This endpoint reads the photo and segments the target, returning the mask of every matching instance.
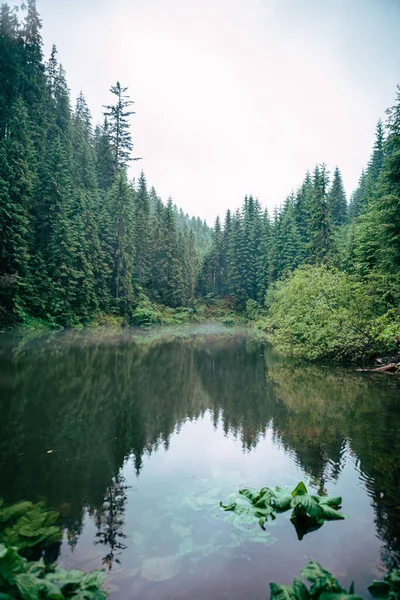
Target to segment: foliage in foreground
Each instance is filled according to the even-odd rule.
[[[271,600],[362,600],[363,597],[354,594],[354,582],[352,582],[349,591],[342,587],[332,573],[325,569],[312,559],[307,566],[301,571],[301,575],[312,585],[308,588],[297,576],[294,580],[293,585],[282,585],[270,582]],[[371,595],[378,600],[397,600],[400,596],[400,569],[395,569],[386,574],[383,580],[374,580],[368,588]]]
[[[234,520],[249,522],[256,520],[263,529],[266,522],[276,518],[276,514],[292,510],[291,520],[296,530],[299,540],[306,534],[320,527],[327,520],[337,520],[346,518],[339,511],[342,501],[341,497],[318,496],[309,494],[304,483],[300,482],[293,491],[279,487],[273,488],[265,487],[257,491],[246,488],[239,490],[239,498],[226,504],[220,503],[221,508],[227,511],[232,511],[235,515]]]
[[[22,550],[44,544],[48,545],[57,542],[61,541],[62,533],[60,527],[56,526],[55,524],[59,516],[57,512],[45,509],[44,504],[41,502],[34,504],[28,501],[22,501],[7,507],[5,507],[0,497],[0,543]]]
[[[84,600],[102,600],[107,598],[107,593],[102,587],[105,578],[104,574],[98,571],[93,571],[87,574],[79,570],[68,571],[63,569],[49,570],[42,560],[35,562],[29,562],[19,555],[16,548],[8,548],[0,543],[0,600],[34,600],[38,599],[61,600],[69,598]]]
[[[102,587],[105,577],[101,571],[93,571],[88,573],[78,570],[66,570],[46,565],[42,559],[35,562],[30,562],[19,554],[33,548],[41,548],[56,542],[60,542],[62,538],[61,528],[55,524],[59,516],[57,512],[46,509],[41,502],[34,504],[28,501],[22,501],[6,507],[0,497],[0,600],[62,600],[71,598],[83,600],[102,600],[107,598],[107,592]]]
[[[354,583],[351,584],[349,591],[345,590],[331,573],[326,570],[313,560],[301,571],[301,575],[312,585],[309,589],[297,576],[294,580],[293,585],[281,585],[274,583],[270,583],[271,600],[362,600],[362,597],[354,594]]]
[[[400,569],[394,569],[385,575],[383,580],[374,580],[368,588],[371,595],[375,598],[381,600],[398,600],[400,597]]]
[[[346,359],[356,359],[384,352],[393,353],[399,348],[400,324],[400,309],[392,305],[393,299],[386,296],[373,279],[369,281],[362,281],[355,277],[323,266],[300,267],[289,278],[279,281],[267,295],[266,300],[268,315],[263,326],[270,331],[272,340],[278,349],[284,353],[309,359],[330,358],[335,360]]]

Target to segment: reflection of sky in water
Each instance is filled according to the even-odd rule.
[[[125,463],[122,473],[129,488],[124,530],[127,535],[126,548],[120,555],[121,565],[114,565],[110,577],[112,597],[119,598],[119,593],[139,595],[146,598],[183,597],[188,593],[199,598],[229,590],[230,597],[266,597],[269,581],[289,582],[312,556],[332,568],[347,586],[355,578],[360,594],[371,579],[371,572],[377,572],[380,543],[371,524],[373,520],[373,510],[354,466],[354,459],[346,453],[344,460],[345,465],[336,484],[327,484],[327,492],[344,497],[343,512],[350,517],[346,521],[328,523],[299,542],[288,515],[279,515],[276,521],[266,526],[272,538],[271,545],[246,541],[251,535],[243,533],[239,545],[230,548],[233,527],[224,522],[225,513],[219,509],[218,501],[243,486],[284,485],[294,487],[299,480],[306,479],[303,472],[288,453],[273,442],[271,429],[255,449],[244,453],[240,443],[232,434],[225,435],[220,424],[215,431],[210,413],[206,412],[205,416],[193,422],[188,421],[171,438],[168,451],[163,447],[144,459],[141,475],[137,480],[132,460]],[[87,517],[84,531],[72,555],[64,544],[62,559],[69,566],[100,567],[103,549],[92,545],[97,531]],[[184,524],[202,541],[187,548],[188,552],[171,564],[171,558],[179,553],[175,523],[180,521],[181,512],[185,512]],[[162,559],[168,564],[154,564],[154,577],[167,578],[161,581],[148,581],[141,576],[143,561],[154,556],[154,544],[159,538]],[[225,496],[215,496],[215,505],[197,509],[189,508],[186,502],[199,497],[215,488],[227,491]],[[142,518],[159,520],[149,532],[150,549],[146,558],[146,541],[141,539],[140,552],[132,541],[140,528],[140,536],[146,534],[146,527],[139,526]],[[228,545],[224,552],[213,552],[209,545]],[[208,540],[201,539],[201,529],[205,530]],[[210,517],[215,517],[215,525],[210,527]],[[256,535],[258,526],[248,527]]]

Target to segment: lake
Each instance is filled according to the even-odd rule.
[[[59,511],[64,534],[63,542],[46,549],[47,556],[68,568],[106,569],[110,599],[268,599],[270,581],[290,583],[312,556],[347,586],[354,578],[357,592],[367,596],[366,587],[374,577],[381,577],[387,568],[400,563],[400,378],[383,374],[357,373],[354,368],[341,368],[326,364],[315,365],[278,356],[270,345],[247,330],[210,325],[174,329],[66,332],[29,336],[3,334],[0,340],[0,495],[8,501],[45,499],[48,506]],[[302,480],[313,493],[342,495],[345,520],[329,522],[299,540],[288,514],[280,515],[263,530],[255,523],[237,528],[218,505],[241,487],[288,486],[291,490]]]

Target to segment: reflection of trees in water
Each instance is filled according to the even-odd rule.
[[[358,457],[358,468],[374,506],[377,531],[385,546],[382,559],[389,568],[400,561],[400,512],[399,508],[400,486],[400,467],[398,459],[400,455],[400,407],[398,408],[399,383],[389,377],[362,375],[340,369],[330,369],[276,359],[268,360],[268,378],[273,381],[275,402],[277,409],[273,417],[273,432],[284,447],[295,455],[297,461],[311,477],[315,486],[323,488],[325,481],[337,478],[343,466],[346,448]]]
[[[145,456],[161,445],[168,447],[171,436],[186,420],[198,418],[209,408],[215,426],[221,423],[224,430],[240,439],[244,451],[254,448],[271,424],[275,441],[289,451],[321,492],[327,481],[337,479],[343,466],[346,447],[359,457],[361,472],[374,502],[377,528],[386,545],[387,562],[400,555],[400,526],[399,495],[400,489],[399,446],[400,412],[394,410],[398,384],[383,375],[378,380],[339,369],[324,368],[276,358],[262,343],[242,336],[196,338],[139,344],[123,340],[98,340],[79,334],[76,343],[43,342],[34,346],[14,346],[0,350],[0,379],[2,386],[0,432],[0,495],[6,495],[10,501],[43,496],[60,512],[71,545],[76,545],[86,508],[94,515],[99,529],[98,541],[110,548],[106,560],[114,560],[123,548],[123,516],[126,499],[123,480],[115,476],[127,458],[132,456],[138,475]]]
[[[127,500],[126,490],[127,488],[121,475],[117,475],[112,480],[107,489],[102,506],[95,512],[95,522],[97,529],[95,544],[101,544],[108,548],[108,552],[103,558],[103,565],[107,565],[108,569],[111,570],[114,562],[120,564],[120,560],[118,557],[127,546],[122,542],[127,537],[123,530],[124,524],[124,516]]]

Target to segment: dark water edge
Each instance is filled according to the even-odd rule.
[[[400,563],[400,469],[399,465],[400,383],[397,378],[365,373],[324,364],[314,365],[278,356],[266,342],[245,329],[206,325],[130,330],[65,331],[33,336],[3,334],[0,339],[0,494],[8,501],[43,498],[60,513],[65,532],[63,545],[48,550],[65,566],[88,569],[106,567],[111,598],[264,598],[268,597],[268,581],[291,582],[311,556],[333,571],[347,586],[354,578],[357,592],[363,593],[373,577],[382,575],[385,569]],[[343,522],[329,523],[298,541],[293,527],[285,516],[270,525],[261,542],[258,529],[237,530],[226,521],[218,503],[241,486],[294,485],[302,478],[313,491],[343,495],[343,511],[350,517]]]

